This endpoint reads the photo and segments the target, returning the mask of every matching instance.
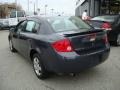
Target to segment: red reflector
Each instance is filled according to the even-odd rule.
[[[112,30],[111,25],[110,23],[103,23],[101,27],[102,29],[107,30]]]
[[[53,43],[52,46],[56,51],[61,52],[72,52],[73,51],[70,41],[67,39],[62,39],[64,40],[60,40]]]

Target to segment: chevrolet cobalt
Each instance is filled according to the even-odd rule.
[[[37,17],[33,17],[25,18],[27,19],[22,21],[14,28],[10,29],[10,32],[8,37],[10,50],[13,52],[18,52],[22,54],[24,56],[29,59],[33,62],[33,68],[35,72],[35,73],[39,79],[44,79],[50,74],[47,72],[64,73],[78,73],[82,70],[93,67],[105,61],[108,57],[110,52],[110,48],[107,37],[106,32],[102,30],[96,30],[87,24],[79,18],[74,16],[66,17],[61,17],[63,16],[57,17],[48,17],[44,18],[35,16]]]

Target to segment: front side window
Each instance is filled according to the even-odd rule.
[[[16,31],[16,32],[20,32],[24,29],[26,22],[27,21],[23,21],[19,23],[16,28],[17,28]]]
[[[50,24],[55,32],[67,31],[71,31],[72,29],[72,31],[77,30],[81,32],[83,32],[87,30],[88,31],[91,27],[79,18],[77,17],[57,17],[55,18],[48,18],[47,20]]]

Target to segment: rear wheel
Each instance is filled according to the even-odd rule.
[[[46,71],[44,66],[41,61],[40,56],[39,54],[34,54],[32,59],[33,63],[33,68],[36,75],[39,79],[45,79],[49,76],[48,75],[47,71]]]
[[[116,44],[118,46],[120,46],[120,34],[117,35]]]
[[[9,40],[9,47],[11,51],[12,52],[16,52],[16,50],[13,46],[12,40]]]

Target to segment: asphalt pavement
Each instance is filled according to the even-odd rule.
[[[111,53],[109,59],[102,64],[96,67],[92,68],[88,70],[83,71],[78,75],[74,77],[73,77],[69,75],[52,75],[49,79],[43,80],[39,80],[34,73],[32,66],[29,60],[26,60],[24,57],[17,53],[11,53],[9,49],[8,36],[8,31],[0,31],[0,90],[120,90],[120,47],[117,47],[111,46]]]

